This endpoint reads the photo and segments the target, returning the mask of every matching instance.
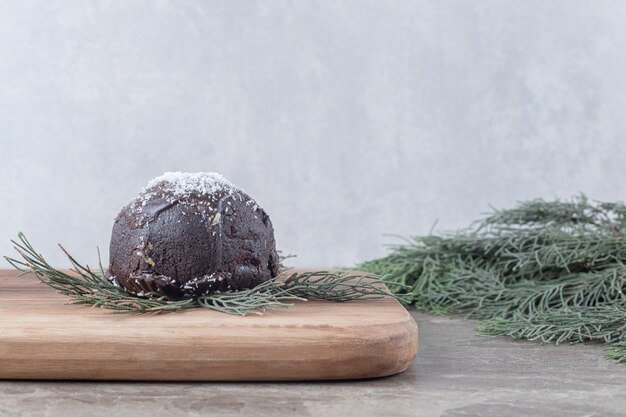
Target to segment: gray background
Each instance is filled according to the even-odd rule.
[[[114,216],[151,178],[169,170],[221,172],[256,198],[272,216],[280,249],[300,255],[294,264],[304,266],[345,265],[384,254],[383,244],[396,242],[386,234],[426,234],[438,218],[441,230],[462,227],[493,205],[504,208],[521,199],[567,197],[582,191],[597,199],[620,200],[625,196],[626,123],[626,1],[335,1],[0,1],[0,254],[12,253],[9,239],[22,229],[55,265],[68,265],[54,245],[62,241],[81,261],[94,262],[96,245],[106,249]]]

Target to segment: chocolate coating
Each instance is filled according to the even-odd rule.
[[[110,246],[110,273],[120,285],[137,294],[158,291],[174,299],[200,296],[219,291],[237,290],[251,288],[276,276],[279,265],[272,225],[268,215],[249,196],[239,189],[218,188],[208,193],[204,189],[181,196],[172,191],[171,184],[162,181],[143,191],[139,197],[124,207],[115,220]]]

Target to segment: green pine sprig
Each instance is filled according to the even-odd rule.
[[[294,300],[319,299],[340,302],[390,297],[399,298],[388,291],[379,275],[371,274],[361,274],[357,275],[346,272],[318,271],[299,273],[291,273],[283,267],[280,278],[275,278],[265,282],[252,289],[211,294],[191,299],[179,300],[172,300],[160,293],[146,293],[142,296],[138,296],[124,289],[108,278],[102,264],[98,249],[98,266],[95,270],[78,262],[59,244],[72,266],[70,273],[54,268],[34,248],[23,233],[18,233],[18,240],[11,240],[21,259],[4,257],[12,266],[24,273],[32,273],[42,282],[71,298],[70,304],[82,304],[114,310],[118,312],[163,312],[200,307],[207,308],[225,313],[242,315],[259,314],[265,309],[289,307]]]
[[[480,333],[559,343],[595,341],[610,343],[626,339],[626,205],[619,203],[592,202],[582,195],[569,201],[545,201],[540,199],[522,203],[509,210],[495,210],[466,229],[457,232],[417,237],[404,244],[393,246],[388,256],[360,264],[359,269],[383,275],[390,290],[402,293],[412,306],[437,314],[463,314],[471,318],[487,320],[477,327]],[[624,349],[616,347],[609,355],[623,355]]]

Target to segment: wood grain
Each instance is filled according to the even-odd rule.
[[[165,380],[204,380],[208,381],[251,380],[312,380],[369,378],[390,375],[404,371],[410,366],[417,352],[417,326],[406,310],[393,299],[386,299],[346,303],[336,303],[320,301],[297,302],[292,308],[267,311],[263,316],[234,316],[203,309],[198,309],[162,314],[118,314],[105,310],[66,304],[67,299],[30,276],[17,277],[13,271],[0,271],[0,379]]]

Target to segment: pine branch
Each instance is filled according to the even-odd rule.
[[[622,306],[603,306],[601,307],[580,307],[567,310],[543,311],[531,314],[515,313],[507,318],[496,317],[480,324],[477,330],[486,335],[505,335],[520,339],[539,340],[543,342],[552,342],[559,344],[564,342],[575,343],[597,341],[608,343],[624,339],[626,335],[626,309]]]
[[[102,265],[98,250],[98,268],[95,272],[89,266],[80,264],[60,245],[72,266],[70,274],[54,268],[33,247],[24,234],[20,233],[17,240],[12,242],[21,259],[4,257],[12,266],[24,273],[32,273],[42,282],[71,298],[70,304],[82,304],[114,310],[118,312],[162,312],[201,307],[211,309],[225,313],[242,315],[257,314],[268,308],[282,308],[290,306],[289,302],[296,300],[305,300],[313,298],[341,302],[387,297],[399,298],[389,292],[382,282],[382,278],[374,274],[366,274],[356,275],[345,272],[318,271],[314,272],[294,273],[283,272],[284,281],[276,278],[265,282],[252,289],[211,294],[192,299],[180,300],[172,300],[160,293],[146,293],[140,297],[124,289],[108,278]]]
[[[520,338],[572,343],[593,340],[610,342],[625,339],[626,303],[626,207],[623,203],[590,202],[584,195],[567,201],[532,200],[507,210],[495,210],[466,229],[457,232],[417,237],[405,244],[393,246],[388,256],[358,265],[359,269],[383,275],[390,289],[403,293],[411,305],[436,314],[464,314],[472,318],[489,320],[478,327],[481,333],[507,335]]]

